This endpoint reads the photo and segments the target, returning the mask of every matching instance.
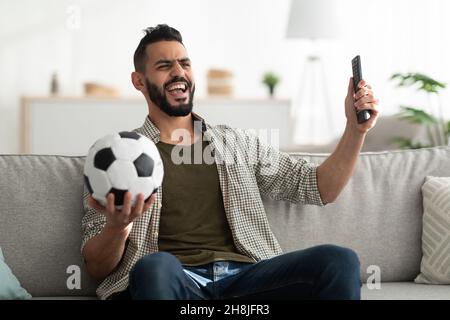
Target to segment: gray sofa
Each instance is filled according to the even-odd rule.
[[[377,151],[395,150],[399,148],[398,143],[395,143],[394,138],[402,137],[411,139],[415,143],[420,142],[423,144],[427,144],[427,130],[425,126],[418,124],[407,122],[398,115],[393,115],[385,116],[381,115],[377,121],[376,126],[371,129],[367,135],[362,150],[364,152],[372,152]],[[283,149],[288,152],[299,152],[297,151],[313,153],[330,153],[335,149],[340,140],[341,136],[339,135],[329,142],[329,143],[317,145],[292,145]]]
[[[372,274],[370,265],[380,269],[381,288],[370,290],[365,283],[362,289],[362,299],[450,299],[450,285],[420,285],[412,282],[419,272],[421,258],[422,202],[421,187],[427,175],[450,176],[450,148],[441,147],[429,149],[367,153],[361,155],[356,172],[336,202],[323,207],[296,205],[285,202],[264,199],[270,223],[284,250],[289,251],[326,243],[331,243],[353,248],[361,259],[361,277],[365,282]],[[6,261],[23,286],[37,299],[50,298],[62,298],[78,299],[95,298],[96,283],[87,275],[80,253],[80,223],[83,213],[81,198],[83,186],[82,173],[84,157],[21,155],[2,155],[0,159],[0,242]],[[326,154],[294,154],[319,164],[326,158]],[[72,281],[78,267],[80,271],[81,288],[70,286]]]

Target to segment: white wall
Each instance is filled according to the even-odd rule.
[[[58,71],[62,95],[81,95],[83,81],[96,81],[115,86],[126,96],[137,95],[129,81],[133,53],[145,27],[167,22],[181,31],[192,60],[197,83],[197,96],[204,96],[206,92],[206,71],[212,67],[227,67],[235,72],[235,94],[240,97],[265,97],[267,92],[260,82],[263,71],[272,70],[281,74],[282,82],[277,93],[281,97],[295,98],[301,76],[304,58],[312,48],[308,42],[287,40],[285,36],[289,5],[289,0],[230,0],[224,1],[202,0],[146,0],[121,1],[117,0],[0,0],[0,153],[14,153],[18,151],[18,110],[20,95],[48,95],[51,72]],[[335,111],[335,123],[340,130],[344,124],[343,103],[350,70],[350,59],[356,54],[362,55],[365,78],[373,84],[381,101],[381,110],[388,114],[396,112],[400,103],[420,104],[424,99],[411,91],[395,89],[392,83],[387,80],[392,73],[416,71],[425,73],[450,84],[450,62],[446,57],[450,56],[450,23],[447,18],[450,13],[450,2],[443,0],[338,0],[342,26],[341,38],[316,47],[321,54],[327,70],[332,106]],[[450,112],[450,89],[446,89],[442,100]],[[79,26],[76,23],[76,10],[80,10]]]

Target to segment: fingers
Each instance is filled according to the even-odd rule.
[[[134,207],[134,211],[141,212],[143,211],[144,205],[144,196],[141,192],[139,195],[138,193],[135,209]]]
[[[376,109],[372,108],[371,111],[371,113],[372,117],[376,118],[376,117],[379,113],[380,112]]]
[[[358,89],[354,96],[357,99],[361,97],[370,93],[373,93],[372,87],[363,80],[361,80],[358,86]]]
[[[357,87],[360,88],[361,88],[365,87],[369,89],[373,89],[372,88],[363,78],[358,84]]]
[[[377,110],[377,106],[379,103],[379,99],[375,98],[372,86],[368,84],[365,80],[361,80],[358,84],[357,92],[353,94],[354,101],[354,106],[357,111],[364,110],[370,110],[371,115],[370,119],[362,124],[357,125],[363,129],[365,133],[372,128],[375,124],[379,114],[379,111]]]
[[[357,85],[358,88],[363,88],[366,84],[365,80],[363,79],[361,80],[360,81]]]
[[[355,101],[357,101],[363,97],[368,96],[373,96],[373,92],[372,88],[365,80],[361,80],[358,84],[357,88],[356,93],[354,93],[353,88],[353,78],[350,78],[348,86],[348,94],[353,97]]]
[[[126,192],[124,196],[124,202],[121,210],[116,210],[115,201],[115,197],[113,193],[109,193],[106,198],[106,207],[104,207],[95,200],[91,195],[88,199],[88,205],[100,213],[107,214],[111,217],[120,218],[123,223],[130,222],[141,215],[149,209],[152,205],[156,199],[156,193],[152,194],[150,198],[145,202],[144,195],[141,193],[137,196],[135,206],[131,208],[132,200],[132,195],[130,192]]]
[[[132,196],[131,192],[127,191],[124,196],[124,200],[123,205],[121,210],[120,210],[123,215],[128,216],[130,215],[132,209],[131,204],[132,200]]]
[[[143,213],[144,203],[144,195],[141,193],[137,195],[136,199],[136,203],[131,214],[130,215],[130,220],[132,221],[138,217]]]
[[[115,211],[115,195],[113,193],[109,193],[107,196],[106,209],[108,213],[113,214]]]
[[[379,111],[373,109],[370,111],[371,115],[370,119],[362,124],[359,125],[366,127],[367,129],[371,129],[375,124],[378,118]]]
[[[358,110],[361,109],[373,109],[379,102],[379,100],[374,97],[374,94],[371,86],[364,81],[366,80],[361,80],[358,85],[361,89],[354,95],[355,101],[354,105]]]
[[[362,105],[363,106],[357,108],[357,111],[364,110],[377,110],[375,106],[372,104],[366,104]]]
[[[354,95],[355,100],[357,100],[361,98],[362,97],[373,94],[373,91],[371,89],[367,89],[365,86],[364,88],[362,88],[356,93]]]
[[[130,219],[134,220],[140,216],[148,210],[155,200],[156,198],[156,194],[152,194],[150,198],[145,202],[144,196],[141,192],[137,197],[137,200],[136,205],[131,215],[130,214]]]
[[[359,109],[368,105],[378,105],[379,101],[379,100],[370,95],[363,97],[357,101],[355,102],[354,106],[358,109]]]

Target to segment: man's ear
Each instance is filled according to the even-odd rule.
[[[131,73],[131,80],[133,84],[136,89],[142,92],[144,92],[146,91],[145,82],[145,77],[144,75],[136,71]]]

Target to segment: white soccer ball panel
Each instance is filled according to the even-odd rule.
[[[156,163],[157,159],[161,159],[160,156],[160,154],[155,144],[149,139],[145,137],[142,139],[143,152],[150,156]]]
[[[155,188],[155,184],[152,177],[145,177],[143,178],[141,177],[134,181],[129,190],[131,192],[132,196],[132,205],[133,207],[136,202],[138,193],[142,193],[144,196],[144,200],[148,198],[151,195]]]
[[[89,180],[91,187],[96,195],[100,197],[106,197],[106,196],[112,187],[108,176],[106,172],[95,168],[94,168],[86,173]]]
[[[95,193],[94,194],[93,192],[92,197],[104,207],[106,207],[106,203],[107,201],[106,197]]]
[[[152,141],[147,138],[143,140],[143,152],[153,159],[154,161],[154,167],[152,175],[153,178],[156,186],[156,188],[160,186],[162,182],[164,174],[164,171],[162,159],[161,159],[159,151],[156,146]]]
[[[114,154],[117,159],[123,160],[127,160],[133,162],[142,152],[142,145],[139,141],[142,139],[137,140],[125,138],[115,141],[111,148],[112,148]]]
[[[155,188],[158,188],[162,183],[164,173],[163,164],[162,160],[160,158],[159,160],[155,162],[155,165],[152,178],[153,178],[155,184]]]
[[[110,180],[112,187],[122,190],[127,190],[133,183],[138,177],[136,170],[133,163],[129,161],[121,160],[115,160],[110,166],[107,171],[108,176]]]

